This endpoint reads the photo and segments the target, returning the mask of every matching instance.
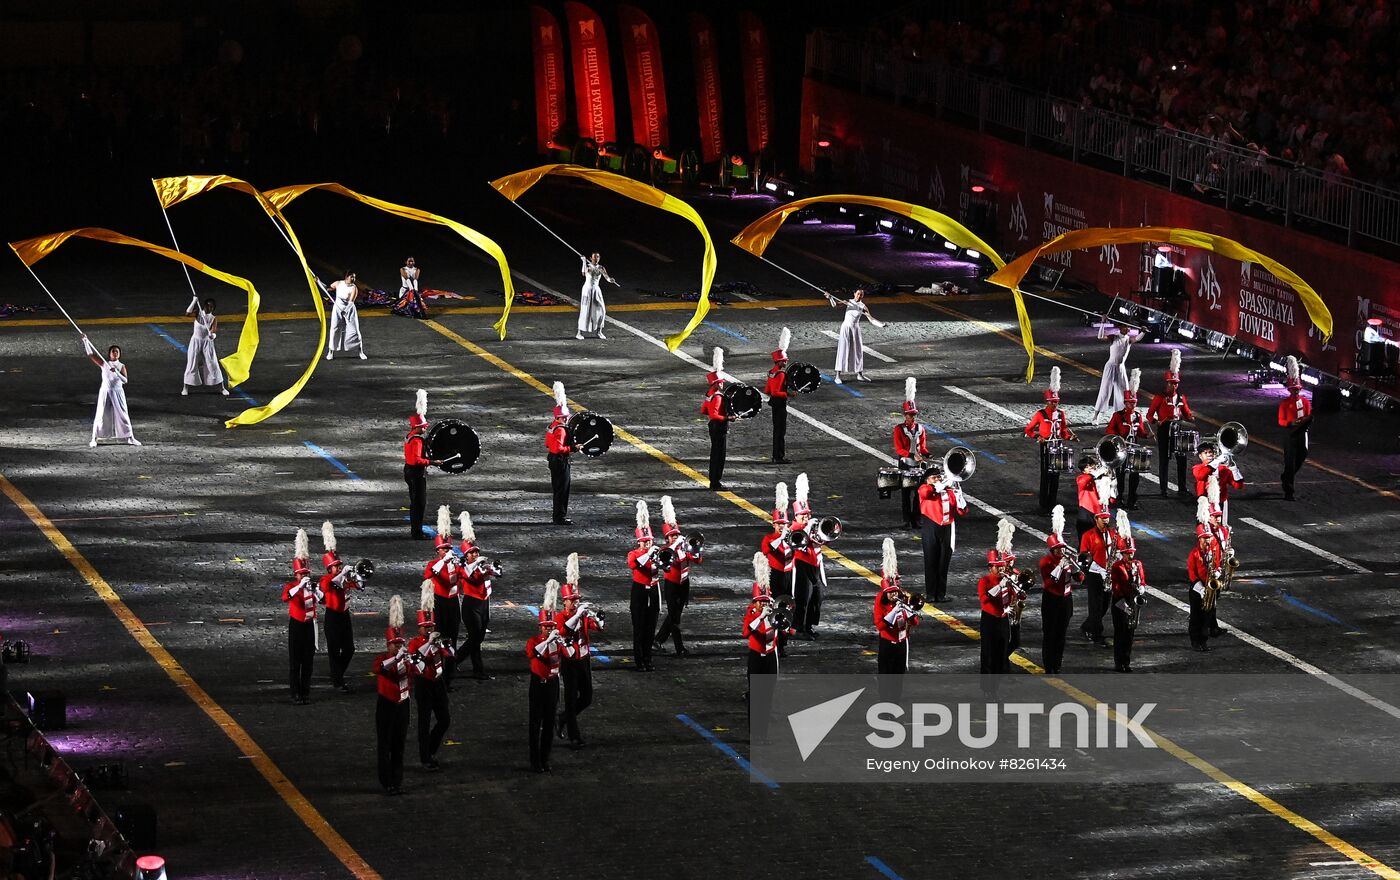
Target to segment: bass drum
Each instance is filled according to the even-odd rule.
[[[748,419],[756,417],[762,409],[763,404],[762,395],[754,386],[736,383],[728,385],[723,392],[731,416],[735,419]]]
[[[574,414],[568,421],[566,427],[569,445],[586,456],[591,457],[599,457],[609,449],[614,439],[613,426],[607,418],[595,412],[585,411]]]
[[[444,462],[438,467],[443,471],[449,473],[461,473],[471,468],[480,456],[481,448],[478,436],[470,426],[456,419],[447,419],[434,424],[427,434],[426,441],[427,457]]]
[[[819,387],[822,381],[819,369],[812,364],[795,362],[790,364],[785,373],[784,389],[789,393],[811,393]]]

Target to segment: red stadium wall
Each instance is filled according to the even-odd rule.
[[[1279,226],[1236,214],[1148,184],[1133,181],[937,120],[932,116],[807,79],[803,86],[803,170],[812,173],[817,156],[829,156],[836,181],[853,191],[909,201],[951,215],[1003,251],[1021,253],[1065,231],[1087,227],[1155,225],[1194,228],[1231,238],[1282,262],[1316,289],[1334,316],[1334,337],[1325,347],[1294,292],[1259,266],[1243,264],[1197,249],[1175,251],[1170,258],[1186,272],[1187,320],[1272,352],[1301,354],[1307,362],[1333,374],[1354,364],[1365,318],[1382,317],[1393,338],[1400,338],[1400,273],[1394,263]],[[1107,294],[1130,297],[1148,286],[1152,251],[1104,248],[1047,257],[1073,279],[1093,285]]]

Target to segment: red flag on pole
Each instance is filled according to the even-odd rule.
[[[751,153],[760,152],[769,145],[772,126],[771,69],[771,58],[765,26],[757,16],[745,10],[739,14],[740,30],[741,60],[744,73],[748,148]]]
[[[554,15],[540,6],[531,5],[531,40],[534,64],[538,151],[543,153],[548,151],[550,142],[563,123],[565,114],[563,34]]]
[[[702,156],[702,161],[707,163],[717,161],[724,157],[723,114],[718,56],[713,27],[707,17],[699,13],[690,13],[689,18],[689,27],[696,85]]]
[[[629,5],[619,5],[618,10],[622,31],[622,40],[632,114],[634,141],[653,149],[669,143],[669,127],[660,41],[653,21],[642,10]]]
[[[600,144],[616,140],[613,97],[609,56],[605,29],[601,20],[593,10],[582,3],[570,1],[564,3],[570,41],[579,131],[581,136],[590,137]]]

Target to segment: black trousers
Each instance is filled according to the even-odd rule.
[[[443,642],[451,646],[455,657],[461,630],[461,601],[458,597],[446,598],[436,595],[434,613],[437,629],[441,635]],[[455,669],[455,662],[444,663],[446,685],[450,685]]]
[[[748,653],[747,666],[747,676],[749,684],[748,699],[750,742],[767,740],[772,704],[772,688],[764,688],[755,692],[752,679],[756,675],[777,675],[779,671],[779,661],[776,653],[760,654],[750,649]]]
[[[1058,471],[1050,471],[1048,451],[1049,444],[1041,440],[1038,444],[1040,448],[1040,475],[1039,498],[1040,509],[1042,513],[1047,513],[1053,508],[1058,495],[1060,475]]]
[[[1042,663],[1048,673],[1060,673],[1066,640],[1067,627],[1073,615],[1073,599],[1071,595],[1061,597],[1042,591]]]
[[[881,676],[878,682],[879,699],[886,702],[898,702],[902,695],[902,680],[892,676],[903,676],[907,670],[909,654],[909,640],[897,643],[879,637],[877,652],[877,672]]]
[[[1130,666],[1133,643],[1135,635],[1135,628],[1129,626],[1129,615],[1114,602],[1111,612],[1114,634],[1114,653],[1115,669],[1124,669]]]
[[[1095,529],[1096,522],[1094,513],[1087,508],[1081,506],[1077,508],[1076,521],[1076,529],[1077,537],[1076,546],[1077,548],[1084,534]]]
[[[561,679],[564,707],[563,717],[570,742],[581,742],[582,738],[577,720],[579,715],[591,705],[593,694],[593,688],[591,676],[591,659],[585,658],[565,659],[561,661]]]
[[[342,687],[345,683],[345,673],[355,652],[351,619],[349,611],[337,611],[327,609],[324,614],[324,628],[326,639],[331,682],[334,687]]]
[[[634,646],[633,655],[634,663],[640,668],[651,664],[653,643],[655,639],[660,605],[659,590],[654,587],[645,587],[634,582],[631,588],[630,607]]]
[[[775,461],[785,458],[785,440],[787,424],[787,398],[773,396],[768,399],[772,414],[773,426],[773,437],[772,456]]]
[[[393,702],[379,695],[376,704],[376,727],[379,783],[383,788],[393,788],[401,785],[403,776],[403,755],[409,723],[410,705],[409,701]]]
[[[709,479],[712,488],[721,483],[727,455],[727,444],[728,424],[726,420],[712,419],[708,422],[711,445],[709,464]]]
[[[792,629],[795,629],[795,576],[796,572],[795,565],[793,570],[783,571],[776,569],[770,569],[770,588],[775,601],[780,601],[786,597],[792,601],[794,609]],[[778,635],[778,653],[784,656],[790,637],[787,630],[779,630]]]
[[[409,494],[409,505],[410,533],[411,537],[418,538],[423,536],[422,528],[426,503],[426,470],[424,466],[404,465],[404,479],[407,485]]]
[[[1204,608],[1204,598],[1193,589],[1188,587],[1188,599],[1190,610],[1188,624],[1188,633],[1192,647],[1204,646],[1211,635],[1216,634],[1219,629],[1215,609],[1208,610]]]
[[[463,646],[463,652],[457,656],[460,662],[463,654],[470,660],[473,676],[485,675],[481,648],[484,640],[487,620],[488,600],[465,596],[462,599],[462,615],[466,630],[466,639]]]
[[[417,704],[417,733],[420,763],[426,764],[433,760],[443,741],[450,723],[450,711],[445,677],[433,679],[416,678],[414,682],[414,698]],[[435,717],[437,723],[431,723]]]
[[[1013,653],[1021,647],[1021,626],[1019,622],[1012,623],[1008,613],[1008,636],[1006,652],[1008,660]],[[1008,661],[1008,670],[1010,665]]]
[[[288,638],[290,669],[289,676],[291,695],[294,699],[304,699],[309,697],[310,685],[315,648],[314,620],[300,621],[288,617]]]
[[[983,611],[980,620],[980,672],[987,674],[1001,674],[1008,672],[1008,665],[1010,630],[1009,619],[1005,617],[998,617]]]
[[[571,487],[571,455],[563,453],[549,453],[547,457],[550,473],[553,504],[552,509],[552,519],[553,523],[559,523],[566,518]]]
[[[939,525],[929,518],[922,517],[922,545],[924,558],[925,594],[932,601],[943,601],[946,597],[948,573],[952,553],[951,544],[953,524]]]
[[[666,580],[662,581],[661,588],[666,610],[666,614],[654,639],[656,643],[664,644],[668,637],[673,639],[674,648],[677,653],[684,651],[684,646],[681,622],[683,611],[688,604],[690,585],[688,577],[677,583]]]
[[[1086,573],[1084,581],[1084,588],[1088,598],[1088,613],[1080,630],[1097,642],[1102,640],[1104,636],[1103,619],[1108,610],[1108,593],[1103,576],[1091,571]]]
[[[1132,508],[1137,504],[1137,497],[1140,480],[1140,475],[1135,471],[1130,470],[1125,464],[1117,469],[1117,482],[1121,492],[1126,487],[1126,495],[1120,499],[1120,504]]]
[[[810,633],[815,625],[819,623],[822,597],[821,569],[816,565],[799,560],[795,562],[794,575],[794,628],[799,632]]]
[[[529,686],[529,755],[531,768],[537,770],[547,766],[554,736],[554,725],[559,699],[560,683],[558,678],[542,679],[532,673]]]
[[[1171,421],[1161,423],[1157,431],[1157,442],[1160,490],[1162,496],[1169,495],[1168,481],[1171,459]],[[1187,484],[1187,458],[1183,455],[1175,458],[1177,469],[1176,480],[1178,487],[1177,492],[1179,497],[1187,498],[1193,496],[1192,487]]]
[[[1295,476],[1303,466],[1308,454],[1308,436],[1307,429],[1290,430],[1284,446],[1284,463],[1281,479],[1284,496],[1291,499],[1294,495],[1294,482]]]
[[[901,488],[901,503],[903,522],[911,528],[920,528],[922,517],[920,513],[917,498],[917,489],[905,489]]]

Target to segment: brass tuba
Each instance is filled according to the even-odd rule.
[[[1228,422],[1221,427],[1214,438],[1214,442],[1220,450],[1220,454],[1214,463],[1220,466],[1233,466],[1233,459],[1247,448],[1249,440],[1247,429],[1239,422]]]
[[[1127,457],[1128,451],[1128,445],[1121,436],[1113,434],[1107,434],[1095,445],[1094,452],[1103,468],[1110,470],[1115,470],[1123,464]]]
[[[946,479],[958,482],[966,481],[972,477],[976,470],[976,463],[975,454],[966,446],[955,446],[946,452],[942,459],[935,461],[931,464],[930,469]],[[924,478],[926,478],[929,471],[925,471]]]

